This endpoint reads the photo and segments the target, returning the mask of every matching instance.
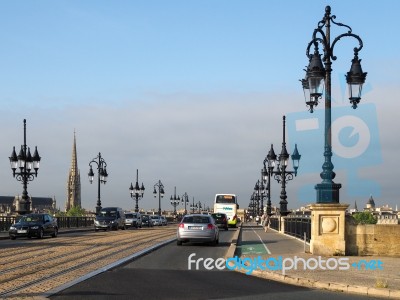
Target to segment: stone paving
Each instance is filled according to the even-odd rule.
[[[5,244],[0,254],[0,298],[5,299],[38,299],[47,292],[74,281],[89,274],[108,267],[153,246],[174,238],[176,234],[176,226],[134,230],[127,230],[115,232],[100,232],[87,235],[64,236],[60,235],[56,238],[47,238],[40,240],[33,239],[21,244],[15,243]],[[33,283],[26,286],[25,283]]]

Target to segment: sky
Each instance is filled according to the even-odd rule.
[[[304,68],[308,63],[306,48],[319,21],[323,18],[326,5],[330,5],[336,21],[350,26],[364,43],[359,55],[362,60],[363,71],[368,73],[360,106],[354,111],[349,104],[344,76],[349,71],[354,48],[359,44],[354,38],[343,38],[335,45],[332,78],[333,161],[336,174],[335,183],[341,183],[340,202],[363,208],[371,194],[377,205],[400,206],[398,183],[400,164],[398,158],[399,140],[395,138],[400,76],[400,48],[397,19],[400,3],[394,0],[372,1],[345,0],[341,1],[301,1],[225,0],[157,0],[135,1],[67,0],[11,1],[0,1],[0,159],[0,195],[13,196],[22,194],[22,184],[13,178],[8,159],[14,146],[18,150],[23,143],[23,119],[27,119],[27,145],[33,149],[36,145],[42,159],[38,175],[28,186],[29,196],[55,197],[59,208],[64,210],[68,175],[71,161],[74,132],[76,136],[79,169],[81,174],[82,207],[95,210],[98,187],[88,181],[89,162],[100,153],[107,164],[108,182],[101,186],[101,206],[119,206],[127,210],[135,207],[129,193],[130,182],[136,182],[136,168],[146,189],[139,208],[158,209],[158,199],[153,197],[153,186],[161,179],[166,194],[161,203],[161,209],[172,209],[169,199],[175,192],[181,197],[186,191],[191,202],[211,206],[216,193],[237,193],[240,208],[247,207],[266,155],[272,143],[277,154],[282,150],[282,116],[287,115],[286,134],[288,152],[292,153],[296,143],[302,157],[297,177],[287,183],[288,207],[294,209],[315,202],[316,196],[314,185],[321,182],[319,175],[323,161],[323,99],[313,114],[308,113],[299,79],[304,77]],[[280,184],[271,181],[271,204],[279,206]],[[346,32],[346,28],[332,25],[331,39]]]

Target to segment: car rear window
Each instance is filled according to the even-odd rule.
[[[210,220],[208,216],[188,216],[183,218],[182,223],[210,223]]]
[[[133,215],[131,214],[125,214],[125,217],[128,218],[133,218]]]
[[[212,214],[212,217],[215,219],[221,219],[225,218],[225,215],[223,214]]]

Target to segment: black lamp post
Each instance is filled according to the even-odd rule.
[[[33,181],[37,174],[41,158],[38,153],[36,145],[35,150],[33,157],[30,152],[30,148],[26,144],[26,119],[23,120],[24,126],[24,142],[17,157],[14,145],[12,153],[9,158],[14,179],[15,178],[23,184],[23,189],[22,196],[17,207],[17,214],[23,215],[31,212],[31,202],[28,196],[27,187],[28,181]],[[17,173],[17,167],[20,170]]]
[[[187,204],[189,203],[188,194],[185,192],[182,196],[182,202],[183,202],[185,207],[184,214],[185,216],[187,213]]]
[[[191,206],[190,207],[191,211],[192,209],[192,213],[193,215],[196,208],[197,208],[194,202],[194,196],[193,199]]]
[[[257,213],[258,215],[262,215],[263,214],[264,206],[264,202],[263,202],[265,195],[265,187],[262,181],[258,180],[257,181],[254,188],[254,190],[255,196],[258,201],[258,206]]]
[[[101,207],[100,186],[101,183],[106,184],[106,183],[108,176],[107,169],[106,171],[107,164],[103,158],[101,157],[101,153],[99,152],[98,156],[92,160],[89,164],[90,168],[88,175],[89,180],[92,185],[94,178],[94,173],[92,167],[92,163],[94,163],[97,165],[98,175],[98,197],[96,209],[96,215],[98,215],[102,207]]]
[[[253,192],[250,198],[250,201],[252,210],[252,214],[253,218],[255,217],[256,207],[257,207],[256,202],[256,201],[255,197],[254,192]]]
[[[201,213],[202,205],[200,201],[199,200],[196,204],[196,206],[195,206],[198,211],[198,213]]]
[[[263,162],[263,168],[261,172],[262,174],[263,182],[267,184],[266,190],[267,196],[267,215],[270,216],[272,215],[271,202],[271,175],[275,167],[276,155],[273,148],[273,146],[271,143],[271,147],[266,157]]]
[[[335,174],[333,170],[332,158],[331,129],[331,74],[332,70],[331,65],[331,60],[336,60],[336,56],[334,56],[334,48],[337,42],[343,37],[354,37],[358,42],[359,46],[354,48],[354,56],[350,70],[347,74],[346,78],[349,89],[349,100],[355,110],[361,98],[362,85],[365,81],[367,73],[363,72],[358,55],[363,46],[363,42],[359,36],[352,33],[352,29],[348,26],[334,21],[337,16],[331,15],[331,6],[326,6],[324,16],[313,33],[312,39],[308,44],[306,53],[309,60],[309,64],[306,70],[306,77],[301,80],[304,92],[306,104],[310,107],[310,112],[313,112],[313,107],[318,105],[318,99],[322,98],[324,83],[326,87],[325,98],[325,120],[324,143],[324,156],[325,160],[322,166],[323,170],[320,175],[322,182],[315,186],[317,193],[317,203],[339,203],[339,191],[341,184],[334,183]],[[330,37],[330,32],[331,22],[337,26],[347,28],[349,32],[338,35],[331,44]],[[323,54],[322,61],[319,53],[318,43],[322,44]],[[314,53],[310,55],[310,48],[314,45]],[[323,59],[325,67],[321,64]],[[323,29],[325,26],[325,34]]]
[[[137,170],[136,183],[134,188],[132,182],[129,189],[130,190],[130,194],[132,199],[135,199],[135,212],[139,212],[138,201],[139,200],[143,198],[144,193],[145,189],[143,183],[142,183],[141,187],[139,187],[138,180],[138,168]]]
[[[171,194],[170,201],[171,204],[174,208],[174,215],[175,217],[177,213],[176,210],[176,205],[177,207],[180,203],[180,201],[181,201],[179,196],[176,196],[176,185],[174,188],[174,194],[173,198]]]
[[[154,186],[153,194],[155,198],[156,197],[158,192],[159,206],[158,211],[158,215],[161,216],[161,198],[163,198],[164,194],[164,187],[161,181],[159,180]],[[157,187],[157,191],[156,189]]]
[[[288,165],[289,155],[286,148],[285,133],[285,116],[283,116],[283,137],[282,148],[281,152],[277,161],[277,170],[273,172],[273,166],[276,164],[272,161],[276,161],[276,156],[273,150],[273,145],[271,145],[271,149],[269,153],[270,156],[269,159],[271,167],[271,175],[273,174],[275,179],[279,183],[281,183],[280,206],[280,212],[281,216],[285,216],[289,214],[289,212],[287,209],[287,204],[286,183],[293,179],[293,175],[297,176],[297,170],[299,166],[299,162],[301,157],[297,149],[297,145],[296,143],[294,151],[291,156],[293,163],[294,171],[290,171],[286,170]]]

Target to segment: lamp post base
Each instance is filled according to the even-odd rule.
[[[99,214],[102,208],[101,206],[96,206],[96,215],[100,215]]]
[[[316,199],[316,203],[339,203],[339,189],[341,188],[341,184],[337,184],[333,182],[331,183],[321,183],[316,185],[315,188],[317,192]]]

